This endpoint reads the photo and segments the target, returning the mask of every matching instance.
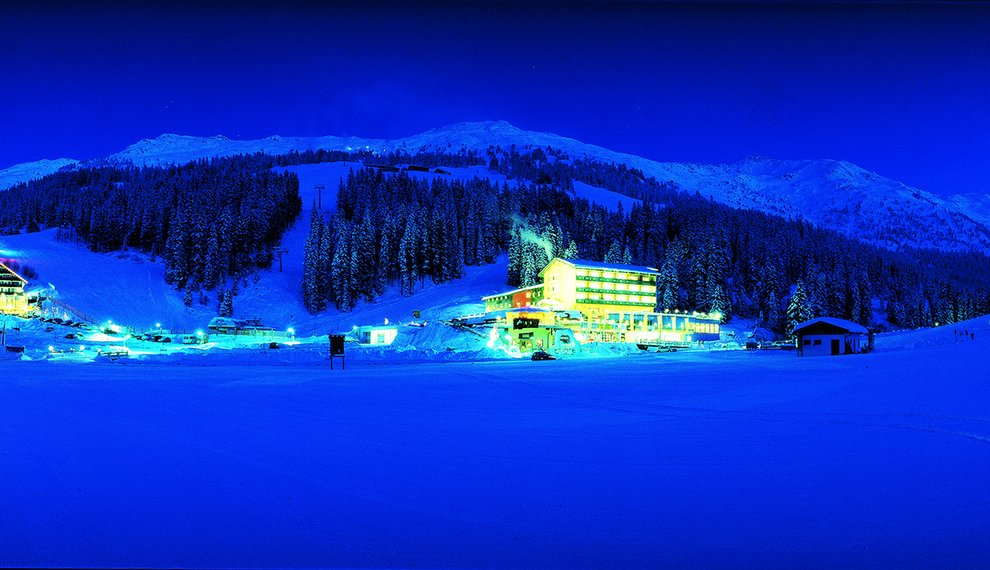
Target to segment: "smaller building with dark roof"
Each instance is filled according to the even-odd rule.
[[[867,352],[869,348],[869,335],[866,328],[852,321],[831,317],[817,317],[794,326],[794,333],[797,338],[797,344],[798,354],[804,356],[818,356],[852,354]]]

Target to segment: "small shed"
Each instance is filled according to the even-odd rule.
[[[395,340],[398,330],[396,326],[378,326],[366,325],[364,326],[356,326],[354,329],[354,334],[359,344],[366,345],[390,345]]]
[[[867,329],[861,325],[847,320],[831,317],[818,317],[796,325],[794,331],[797,338],[797,344],[798,354],[802,356],[818,356],[852,354],[867,352],[869,346]]]

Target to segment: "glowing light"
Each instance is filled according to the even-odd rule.
[[[489,339],[487,343],[487,348],[494,348],[495,344],[498,340],[498,331],[497,327],[493,327],[490,331],[489,335]]]

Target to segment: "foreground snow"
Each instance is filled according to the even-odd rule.
[[[949,327],[880,337],[878,352],[867,356],[801,358],[785,352],[707,351],[631,355],[607,360],[576,358],[551,362],[509,361],[407,364],[355,359],[331,373],[324,362],[213,360],[207,362],[84,364],[50,361],[0,362],[0,458],[0,537],[0,566],[161,566],[698,567],[979,567],[990,563],[984,525],[990,512],[990,414],[990,386],[979,372],[990,355],[990,322],[984,318],[961,326],[977,336],[963,343]]]

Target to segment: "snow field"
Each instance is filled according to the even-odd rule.
[[[202,566],[661,567],[981,567],[990,561],[984,526],[990,507],[990,415],[986,411],[990,385],[979,372],[990,354],[990,320],[966,322],[977,339],[956,343],[951,327],[880,338],[878,352],[865,356],[801,358],[784,351],[702,351],[554,361],[406,362],[348,360],[346,369],[330,371],[325,364],[214,358],[200,367],[190,360],[82,365],[41,361],[0,363],[0,459],[0,566]]]

